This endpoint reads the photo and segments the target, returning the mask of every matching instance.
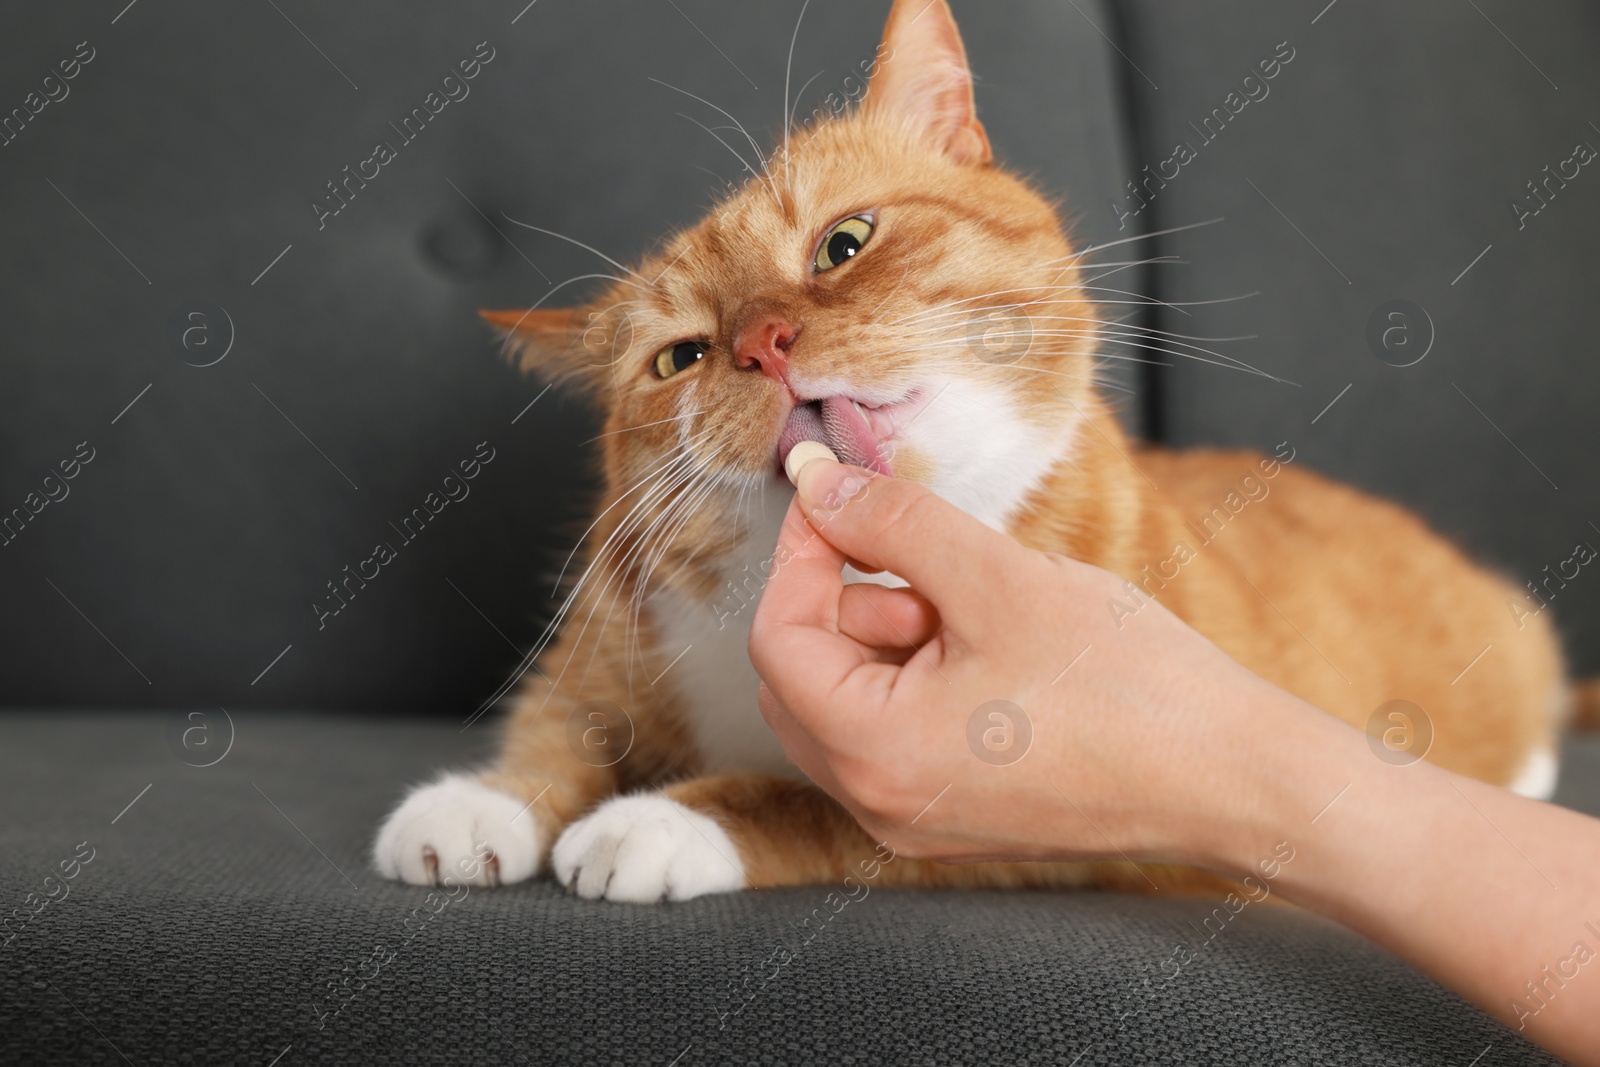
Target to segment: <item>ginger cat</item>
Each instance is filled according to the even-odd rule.
[[[1435,733],[1429,757],[1447,768],[1544,797],[1554,788],[1556,733],[1571,696],[1545,614],[1520,619],[1507,606],[1520,592],[1475,566],[1410,514],[1301,469],[1288,442],[1274,456],[1142,449],[1128,441],[1094,385],[1097,349],[1130,338],[1173,349],[1182,342],[1112,322],[1094,304],[1099,271],[1118,266],[1075,253],[1052,206],[1027,183],[997,167],[976,112],[964,48],[945,0],[895,0],[866,97],[856,112],[797,131],[695,227],[673,236],[585,307],[493,313],[526,367],[584,388],[605,413],[603,499],[582,547],[582,568],[516,700],[496,763],[478,774],[452,774],[412,792],[380,829],[373,856],[380,873],[410,882],[513,883],[546,870],[585,897],[644,903],[744,888],[838,881],[875,846],[838,805],[795,772],[757,711],[747,629],[791,491],[780,462],[798,439],[822,439],[844,460],[918,482],[1024,544],[1086,560],[1130,579],[1126,615],[1152,595],[1253,671],[1358,727],[1383,703],[1401,697],[1425,709]],[[1195,889],[1221,883],[1203,872],[1112,863],[992,863],[949,867],[902,858],[879,868],[887,884]]]

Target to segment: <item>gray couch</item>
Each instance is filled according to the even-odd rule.
[[[533,302],[554,282],[595,269],[587,253],[514,225],[508,217],[577,236],[620,258],[697,213],[738,164],[678,113],[695,105],[648,76],[692,90],[775,134],[794,5],[567,3],[111,3],[0,15],[0,314],[0,514],[25,509],[0,536],[0,901],[16,935],[0,947],[0,1062],[747,1063],[1543,1063],[1549,1057],[1354,935],[1291,909],[1255,905],[1218,930],[1210,902],[1084,894],[875,892],[832,916],[822,887],[641,908],[583,902],[545,882],[449,897],[378,880],[365,859],[375,822],[409,782],[488,752],[494,717],[462,727],[539,633],[552,569],[592,491],[589,412],[505,367],[472,309]],[[1112,367],[1129,423],[1162,440],[1268,448],[1289,439],[1309,465],[1404,502],[1520,583],[1595,537],[1599,390],[1582,313],[1594,286],[1600,178],[1570,164],[1576,142],[1600,143],[1586,106],[1600,88],[1600,13],[1585,3],[1170,2],[957,4],[997,154],[1061,195],[1088,243],[1204,223],[1139,245],[1176,261],[1129,272],[1125,288],[1163,301],[1136,310],[1162,330],[1241,339],[1226,350],[1292,384],[1196,364]],[[497,454],[473,487],[336,617],[320,620],[310,605],[454,464],[487,439]],[[872,51],[887,5],[812,0],[793,67],[809,113]],[[1600,581],[1582,574],[1553,603],[1578,672],[1600,671]],[[1600,815],[1600,746],[1573,741],[1558,801]],[[401,146],[375,179],[329,193],[383,138]],[[1198,956],[1171,981],[1159,966],[1181,942]],[[434,90],[450,103],[399,129]],[[443,85],[464,60],[476,76]]]

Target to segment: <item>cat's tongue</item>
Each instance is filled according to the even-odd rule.
[[[802,440],[815,440],[829,447],[842,462],[862,467],[886,475],[891,475],[892,471],[879,439],[859,406],[847,397],[836,395],[799,405],[793,409],[778,442],[777,461],[780,470],[790,450]]]

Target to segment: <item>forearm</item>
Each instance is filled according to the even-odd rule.
[[[1452,774],[1425,762],[1400,767],[1375,759],[1361,733],[1319,714],[1290,716],[1292,735],[1274,747],[1289,756],[1256,778],[1255,821],[1237,824],[1220,848],[1230,870],[1248,869],[1264,843],[1286,840],[1296,849],[1273,886],[1284,897],[1360,932],[1524,1035],[1577,1064],[1600,1064],[1600,821]]]

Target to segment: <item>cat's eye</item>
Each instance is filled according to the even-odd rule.
[[[814,267],[819,272],[830,270],[858,254],[873,233],[874,225],[870,218],[863,216],[853,216],[836,224],[827,232],[819,246],[814,259]]]
[[[659,378],[666,379],[686,369],[704,357],[706,348],[703,342],[686,341],[663,348],[655,357],[653,363],[654,371]]]

